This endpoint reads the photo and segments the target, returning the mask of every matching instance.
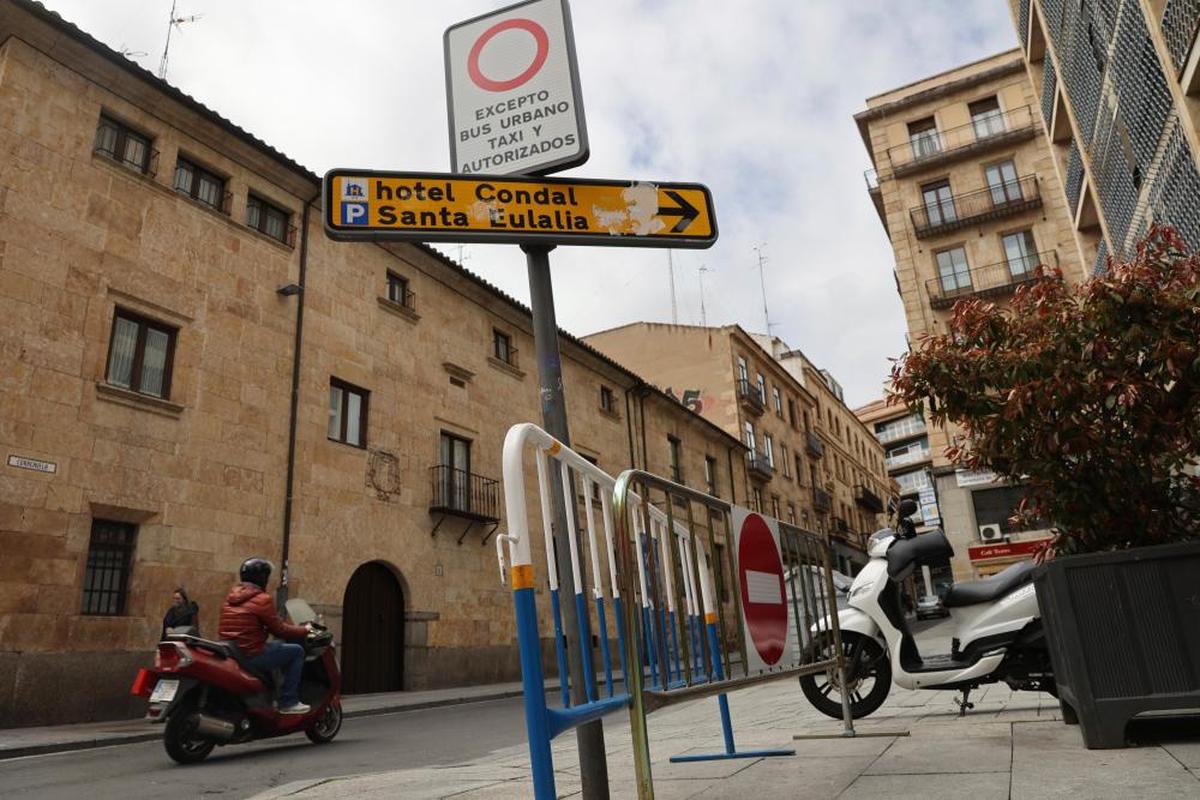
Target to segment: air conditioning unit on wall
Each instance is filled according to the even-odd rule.
[[[999,524],[986,524],[979,526],[979,533],[980,539],[984,542],[995,542],[1002,541],[1004,537],[1001,528]]]

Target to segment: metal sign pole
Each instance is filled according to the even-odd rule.
[[[522,251],[526,252],[543,424],[546,431],[565,445],[570,446],[559,343],[548,255],[553,246],[537,245],[522,245]],[[609,797],[606,757],[602,722],[597,720],[575,728],[584,800],[605,800]],[[583,657],[591,657],[590,621],[585,617],[577,621],[574,602],[562,603],[563,623],[565,631],[580,631],[583,636],[577,647],[567,647],[572,705],[587,704],[589,688],[585,685]],[[567,521],[567,502],[574,503],[574,498],[565,498],[561,481],[551,481],[554,522],[554,542],[558,554],[560,592],[563,597],[574,598],[576,589],[568,555],[571,551]],[[565,558],[569,567],[561,568]]]

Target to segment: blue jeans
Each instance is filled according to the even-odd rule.
[[[282,669],[284,674],[279,701],[280,707],[288,707],[300,701],[298,693],[304,658],[304,648],[298,644],[270,641],[259,654],[248,660],[256,668],[269,672],[274,669]]]

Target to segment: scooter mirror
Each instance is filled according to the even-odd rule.
[[[910,498],[902,500],[899,506],[899,517],[902,519],[906,519],[916,513],[918,509],[917,503]]]

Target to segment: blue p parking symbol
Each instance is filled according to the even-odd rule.
[[[362,226],[368,224],[368,207],[366,203],[352,202],[341,202],[341,224],[346,225],[355,225]]]

